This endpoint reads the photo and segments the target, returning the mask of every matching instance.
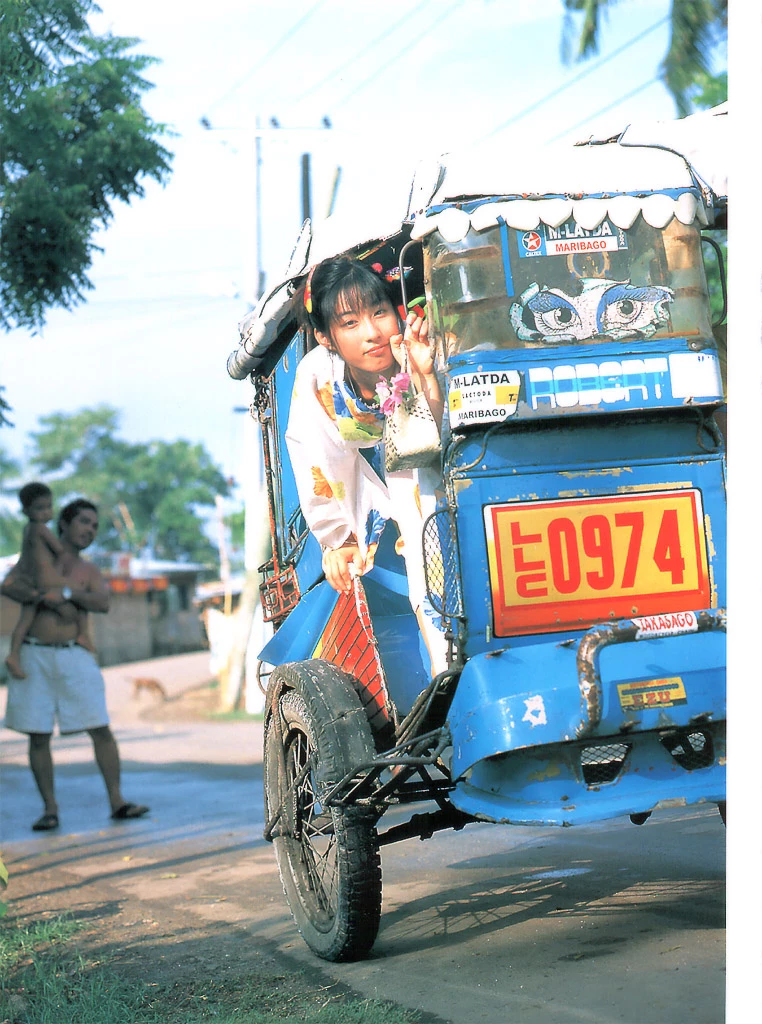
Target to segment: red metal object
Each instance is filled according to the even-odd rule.
[[[264,575],[270,572],[260,585],[260,596],[263,609],[263,619],[267,622],[274,622],[277,626],[299,602],[300,594],[296,575],[293,565],[287,564],[278,572],[274,572],[274,566],[272,561],[260,567],[259,571]]]
[[[360,580],[355,578],[353,593],[340,595],[319,642],[315,655],[336,665],[353,677],[357,691],[373,730],[377,731],[388,725],[391,719],[389,697],[363,588]]]

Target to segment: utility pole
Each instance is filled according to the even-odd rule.
[[[268,128],[262,128],[260,116],[257,115],[255,123],[255,207],[256,281],[256,299],[260,299],[265,291],[266,276],[264,268],[263,253],[262,184],[262,138],[265,133],[280,131],[290,132],[321,131],[329,130],[333,127],[330,118],[323,116],[320,128],[299,127],[295,128],[283,128],[276,117],[269,117],[270,124]],[[307,152],[301,155],[301,193],[302,223],[311,217],[311,154]],[[334,177],[333,192],[330,205],[333,205],[338,178]]]
[[[254,274],[254,301],[258,301],[265,292],[266,282],[263,248],[263,217],[262,213],[263,197],[263,150],[262,143],[264,136],[275,132],[300,133],[314,131],[325,131],[332,128],[331,120],[326,116],[322,117],[321,126],[306,126],[290,128],[281,126],[276,116],[270,117],[268,126],[263,127],[261,116],[256,115],[254,130],[237,128],[232,129],[218,128],[205,116],[200,118],[200,124],[207,131],[225,131],[244,132],[254,143],[254,234],[256,253]],[[311,157],[309,153],[303,153],[301,159],[301,188],[302,222],[311,216]],[[248,292],[248,274],[244,284],[244,291]],[[334,178],[334,195],[337,181]]]
[[[303,153],[301,158],[302,180],[302,223],[311,218],[311,190],[310,167],[310,153]]]
[[[261,712],[264,698],[255,684],[259,662],[257,654],[271,634],[271,625],[264,623],[259,598],[259,565],[266,561],[269,548],[269,528],[259,425],[247,407],[235,407],[233,411],[245,414],[244,433],[243,472],[245,516],[245,580],[238,606],[229,659],[225,674],[224,703],[231,707],[236,705],[244,691],[246,711]],[[328,117],[323,117],[320,128],[282,128],[276,117],[269,117],[269,126],[263,128],[261,118],[256,115],[254,132],[248,129],[248,137],[254,141],[254,235],[256,251],[254,273],[245,274],[245,287],[253,276],[257,301],[264,295],[266,283],[263,248],[263,167],[262,139],[266,133],[281,132],[325,131],[333,127]],[[301,200],[302,222],[311,218],[311,154],[303,153],[301,157]],[[338,168],[334,177],[330,204],[332,208],[338,182]],[[214,125],[204,116],[199,120],[204,129],[213,131]],[[221,575],[226,576],[225,569],[221,564]]]
[[[265,288],[265,278],[262,255],[262,180],[261,128],[259,114],[256,118],[255,143],[255,212],[256,224],[255,228],[256,236],[256,296],[257,300],[263,295]]]

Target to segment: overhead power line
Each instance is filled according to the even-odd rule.
[[[384,64],[371,75],[357,85],[348,93],[338,101],[331,104],[331,108],[334,109],[342,105],[373,82],[382,74],[388,70],[390,66],[398,61],[413,48],[420,45],[420,39],[413,38],[407,46],[395,51],[393,55],[385,60]],[[464,0],[458,0],[437,17],[431,27],[432,31],[437,29],[442,23],[447,18],[459,7],[463,4]]]
[[[354,54],[343,64],[332,71],[318,83],[307,88],[296,98],[295,102],[299,102],[309,95],[313,94],[342,73],[347,68],[377,47],[380,43],[391,35],[401,26],[430,4],[431,0],[424,0],[419,5],[372,40],[366,47]]]
[[[525,117],[550,100],[555,98],[584,78],[598,70],[606,64],[670,20],[669,16],[665,16],[638,35],[634,37],[599,61],[530,105],[504,122],[482,137],[479,141],[483,141],[502,131],[509,126]]]
[[[593,119],[613,109],[643,91],[647,88],[659,82],[660,78],[657,76],[647,82],[642,84],[626,94],[604,107],[600,109],[593,114],[589,115],[581,121],[550,139],[548,144],[555,142],[564,136],[587,124]]]
[[[207,109],[210,110],[217,106],[229,97],[254,76],[302,27],[324,4],[327,0],[319,0],[275,43],[262,59],[225,93],[212,103]]]

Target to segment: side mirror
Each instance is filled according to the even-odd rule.
[[[710,245],[716,259],[716,271],[718,276],[722,302],[719,316],[713,320],[712,325],[714,327],[724,323],[727,315],[727,290],[725,264],[726,246],[722,245],[713,238],[706,234],[701,235],[702,244]],[[705,267],[707,271],[707,282],[712,293],[713,278],[714,260],[709,263],[705,262]]]

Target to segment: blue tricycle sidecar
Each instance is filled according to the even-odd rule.
[[[388,230],[332,250],[400,269],[400,303],[424,300],[447,394],[439,501],[424,527],[422,548],[429,600],[444,623],[449,666],[434,675],[407,597],[405,570],[388,525],[371,570],[348,595],[336,595],[322,576],[320,548],[304,522],[284,440],[295,370],[311,341],[295,328],[291,303],[294,286],[326,254],[318,227],[304,233],[286,281],[261,301],[229,362],[229,372],[240,379],[251,372],[267,470],[274,556],[263,568],[263,608],[277,630],[260,657],[270,665],[265,734],[266,837],[273,841],[288,902],[305,941],[320,956],[333,960],[357,957],[371,949],[381,918],[380,845],[476,821],[567,826],[626,814],[639,824],[660,806],[725,802],[725,474],[722,310],[712,312],[702,249],[725,224],[726,189],[675,147],[628,129],[618,137],[525,161],[446,161],[432,180],[416,179],[409,214]],[[379,821],[389,806],[425,802],[433,807],[379,833]],[[700,137],[724,130],[724,113],[701,115]],[[674,137],[691,135],[686,121]]]

